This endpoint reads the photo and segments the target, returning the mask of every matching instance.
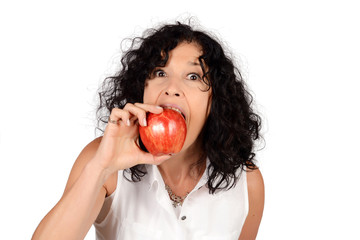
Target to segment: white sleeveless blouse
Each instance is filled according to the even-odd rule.
[[[204,239],[212,240],[219,239],[223,240],[238,239],[243,225],[248,213],[248,197],[246,175],[245,171],[241,171],[241,176],[235,186],[229,190],[224,190],[218,191],[214,194],[210,194],[209,190],[206,186],[207,178],[207,171],[205,171],[197,186],[192,190],[184,201],[181,208],[174,208],[165,187],[165,185],[157,166],[153,165],[146,165],[148,174],[144,176],[140,182],[130,182],[123,177],[123,171],[118,171],[118,178],[117,187],[113,194],[106,198],[99,216],[107,216],[100,221],[99,217],[94,224],[96,231],[96,236],[98,240],[111,240],[115,239],[130,240],[144,239],[149,240],[161,239],[198,240]]]

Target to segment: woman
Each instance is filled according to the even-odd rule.
[[[105,81],[103,90],[100,94],[100,122],[109,120],[102,137],[96,139],[85,147],[74,164],[62,198],[41,222],[33,235],[33,239],[83,239],[93,223],[98,239],[255,239],[261,219],[264,205],[264,187],[261,173],[254,163],[254,141],[259,139],[260,119],[251,109],[251,99],[239,72],[224,52],[220,44],[207,34],[201,31],[196,31],[187,25],[178,23],[173,25],[166,25],[157,30],[150,30],[141,38],[134,39],[132,47],[121,59],[122,69],[117,75],[109,78]],[[182,150],[174,155],[153,156],[142,147],[138,127],[147,125],[146,118],[147,113],[159,114],[166,108],[173,108],[181,112],[184,116],[187,128],[187,135]]]

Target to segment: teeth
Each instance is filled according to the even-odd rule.
[[[166,109],[171,109],[175,111],[176,111],[181,114],[184,118],[185,120],[185,117],[183,113],[178,109],[173,107],[166,106],[166,107],[163,108]]]

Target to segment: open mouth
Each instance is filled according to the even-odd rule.
[[[167,106],[162,107],[165,109],[170,109],[175,111],[181,114],[184,119],[186,119],[185,115],[184,115],[180,109],[173,107]]]

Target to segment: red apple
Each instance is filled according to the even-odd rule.
[[[163,112],[159,114],[148,113],[147,118],[147,127],[140,126],[139,129],[140,137],[144,145],[149,152],[155,156],[158,156],[164,154],[173,154],[177,153],[182,149],[186,136],[187,130],[185,120],[181,113],[177,111],[170,109],[164,108]]]

